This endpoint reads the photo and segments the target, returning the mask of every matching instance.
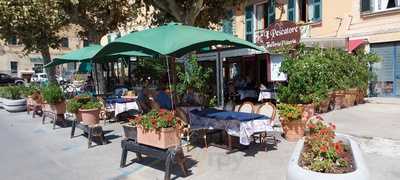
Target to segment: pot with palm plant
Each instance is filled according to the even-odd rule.
[[[43,98],[45,101],[44,110],[46,111],[50,111],[58,115],[63,115],[66,111],[66,105],[63,91],[62,90],[58,85],[54,84],[50,84],[42,89],[42,92]]]
[[[159,111],[153,110],[146,114],[141,116],[139,116],[134,119],[137,129],[137,141],[138,143],[163,149],[165,149],[179,145],[180,142],[178,126],[177,120],[172,112],[166,110],[160,109]]]
[[[80,118],[82,119],[82,123],[86,125],[95,125],[99,123],[100,119],[99,115],[100,113],[100,109],[102,106],[102,104],[96,99],[91,99],[91,100],[80,106],[79,111]]]
[[[22,91],[20,90],[22,90],[20,86],[8,86],[6,87],[2,87],[2,92],[1,94],[3,99],[2,100],[2,104],[4,109],[10,112],[16,112],[25,111],[26,109],[26,100],[27,99],[23,98]]]
[[[288,141],[297,141],[303,137],[304,133],[305,121],[302,120],[303,108],[297,105],[291,104],[287,104],[281,103],[283,104],[278,104],[278,109],[281,123],[284,131],[285,137]]]

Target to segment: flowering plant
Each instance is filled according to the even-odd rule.
[[[306,126],[309,130],[309,135],[305,137],[304,148],[300,160],[299,164],[305,168],[313,171],[327,173],[343,173],[348,172],[352,170],[352,162],[351,153],[348,146],[341,141],[335,141],[335,133],[334,131],[336,128],[334,124],[330,123],[329,124],[323,121],[322,117],[318,116],[312,118],[307,122]]]
[[[281,117],[285,120],[284,121],[292,122],[290,121],[300,120],[302,115],[302,109],[296,105],[294,104],[288,104],[282,103],[277,105],[280,117]]]
[[[149,130],[153,129],[158,130],[162,128],[165,128],[176,127],[177,123],[177,121],[175,117],[173,112],[162,109],[158,110],[160,111],[153,110],[144,115],[136,117],[133,122],[136,125],[141,125],[145,130]]]

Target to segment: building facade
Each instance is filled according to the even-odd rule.
[[[43,68],[44,64],[41,54],[37,52],[34,52],[27,54],[23,51],[24,47],[23,45],[19,43],[17,37],[13,37],[5,41],[0,41],[0,72],[8,74],[12,76],[22,77],[28,82],[31,76],[35,73],[40,73],[45,72]],[[80,48],[84,46],[84,42],[80,39],[77,33],[78,31],[77,27],[73,26],[69,26],[59,33],[62,38],[63,36],[61,46],[59,49],[50,49],[51,58],[55,58],[73,50]],[[72,64],[65,64],[67,65],[57,67],[57,74],[62,75],[65,73],[72,73],[76,69],[76,65]]]
[[[400,96],[400,0],[291,0],[253,0],[232,9],[232,12],[227,14],[232,15],[224,21],[222,31],[233,34],[238,37],[255,43],[259,32],[267,27],[273,22],[286,20],[293,21],[301,27],[301,42],[311,42],[323,46],[344,48],[350,52],[360,49],[370,52],[374,52],[381,57],[382,61],[371,66],[376,75],[374,94],[380,96]]]

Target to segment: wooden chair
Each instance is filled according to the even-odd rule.
[[[260,141],[260,143],[267,142],[268,138],[271,138],[273,141],[275,147],[277,144],[277,140],[274,134],[274,126],[276,115],[276,106],[269,102],[263,103],[265,104],[260,105],[256,112],[258,114],[264,115],[271,118],[270,124],[271,124],[272,129],[266,129],[266,131],[264,132],[257,133],[253,135],[253,138],[257,139],[258,137]],[[267,146],[265,150],[266,152],[267,150]],[[270,135],[271,134],[273,135]]]
[[[206,148],[208,147],[207,140],[207,130],[201,130],[195,129],[197,130],[191,129],[188,115],[182,108],[178,107],[175,110],[175,115],[178,119],[182,121],[181,136],[182,134],[184,139],[185,138],[188,144],[186,145],[187,149],[188,152],[189,150],[189,148],[192,134],[193,136],[196,132],[200,131],[201,135],[203,136],[204,144]]]
[[[254,112],[255,107],[254,109],[254,104],[250,102],[245,102],[241,105],[240,106],[238,111],[241,112],[250,113],[254,113],[255,111]]]

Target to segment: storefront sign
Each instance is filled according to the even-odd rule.
[[[294,23],[290,21],[282,21],[271,24],[267,29],[265,29],[259,32],[257,36],[256,41],[258,45],[263,46],[267,48],[275,48],[288,45],[295,45],[299,43],[300,39],[301,32],[300,31],[300,27],[298,26]]]

